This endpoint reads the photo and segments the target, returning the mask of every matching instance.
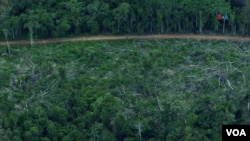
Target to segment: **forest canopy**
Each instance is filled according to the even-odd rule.
[[[1,31],[5,31],[9,37],[13,39],[33,34],[38,38],[42,38],[59,37],[68,35],[89,34],[133,34],[156,33],[176,33],[203,32],[210,33],[247,34],[250,32],[249,23],[250,25],[250,3],[246,0],[163,0],[122,0],[41,0],[37,1],[27,0],[23,1],[15,0],[1,0],[0,5],[0,27]],[[225,23],[219,22],[216,17],[217,13],[227,14],[229,18]]]

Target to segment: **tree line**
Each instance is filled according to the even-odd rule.
[[[250,25],[250,2],[246,0],[236,1],[238,0],[179,0],[148,0],[144,1],[138,0],[125,0],[121,1],[117,0],[41,0],[37,1],[27,0],[23,1],[13,0],[2,0],[0,4],[0,28],[4,34],[2,35],[7,35],[11,38],[21,37],[29,35],[32,39],[33,36],[41,38],[56,37],[81,34],[104,34],[108,33],[115,34],[129,34],[160,33],[173,33],[206,32],[236,34],[248,34],[250,31],[249,23]],[[216,13],[229,14],[229,21],[222,25],[216,18]]]

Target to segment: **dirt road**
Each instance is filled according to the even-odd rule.
[[[113,36],[86,36],[70,38],[62,38],[46,39],[35,41],[35,43],[48,43],[59,42],[74,41],[78,41],[97,40],[108,40],[127,39],[192,39],[211,40],[226,40],[245,41],[250,41],[250,37],[231,36],[210,35],[202,35],[184,34],[158,34],[154,34],[152,35],[131,35]],[[9,41],[9,44],[29,44],[29,40],[19,40],[17,41]],[[2,41],[1,43],[0,41],[0,45],[6,45],[6,42]]]

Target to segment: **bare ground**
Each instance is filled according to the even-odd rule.
[[[250,37],[232,36],[213,35],[203,35],[185,34],[153,34],[151,35],[130,35],[112,36],[85,36],[70,38],[60,38],[48,39],[38,40],[34,42],[37,43],[51,43],[60,42],[75,41],[79,41],[98,40],[109,40],[128,39],[191,39],[210,40],[226,40],[245,41],[250,41]],[[17,41],[9,41],[9,44],[29,44],[29,40],[19,40]],[[2,41],[1,40],[0,45],[6,45],[6,42]]]

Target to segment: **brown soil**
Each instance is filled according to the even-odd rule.
[[[35,43],[48,43],[59,42],[74,41],[78,41],[97,40],[109,40],[128,39],[191,39],[210,40],[226,40],[245,41],[250,41],[250,38],[246,37],[234,36],[228,36],[210,35],[203,35],[185,34],[181,35],[171,34],[155,34],[151,35],[131,35],[113,36],[86,36],[70,38],[63,38],[47,39],[35,41]],[[9,41],[9,44],[29,44],[29,40],[19,40],[17,41]],[[1,43],[0,41],[0,45],[6,45],[6,42],[2,41]]]

